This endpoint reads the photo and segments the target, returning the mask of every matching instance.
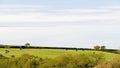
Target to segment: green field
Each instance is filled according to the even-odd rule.
[[[120,54],[113,53],[101,51],[87,50],[74,50],[58,49],[24,49],[20,50],[19,48],[0,48],[0,68],[120,68]],[[6,50],[10,52],[6,53]],[[16,57],[11,57],[14,55]]]
[[[27,54],[37,56],[43,58],[54,58],[62,55],[73,54],[85,54],[89,55],[94,53],[94,51],[97,55],[97,53],[104,54],[104,58],[109,60],[110,59],[115,56],[120,56],[119,54],[109,53],[107,52],[97,51],[83,50],[85,51],[81,50],[77,50],[79,51],[74,50],[70,50],[60,49],[24,49],[20,50],[19,48],[0,48],[0,54],[4,55],[6,57],[11,57],[11,55],[14,55],[15,57],[19,57],[23,54]],[[9,50],[10,52],[9,53],[5,53],[5,50]]]

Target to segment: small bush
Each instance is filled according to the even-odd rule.
[[[114,57],[112,60],[108,61],[104,61],[101,63],[100,63],[93,68],[120,68],[120,57]]]
[[[100,46],[99,45],[95,45],[94,48],[95,50],[99,50],[100,48]]]

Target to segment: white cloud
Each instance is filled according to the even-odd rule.
[[[17,12],[33,12],[42,10],[46,8],[47,8],[47,6],[41,5],[26,5],[14,4],[15,5],[10,4],[6,5],[8,4],[4,5],[6,4],[2,5],[0,5],[0,12],[3,13],[13,13],[13,14]]]
[[[67,15],[69,14],[65,15],[54,15],[56,14],[50,15],[46,13],[21,13],[19,14],[1,14],[0,17],[0,22],[69,22],[80,21],[78,22],[86,21],[90,21],[99,20],[97,21],[104,20],[119,20],[120,16],[120,14],[116,13],[108,14],[89,14],[85,15],[87,14],[81,15]]]
[[[48,12],[43,12],[39,11],[40,10],[44,10],[42,7],[42,9],[33,9],[36,7],[41,7],[38,5],[3,5],[3,7],[8,7],[5,9],[0,9],[0,12],[2,12],[0,15],[0,23],[9,23],[13,22],[11,23],[16,22],[16,23],[19,22],[77,22],[75,21],[79,22],[83,22],[90,21],[90,22],[95,21],[120,21],[120,9],[118,8],[112,9],[114,8],[108,8],[104,9],[106,8],[90,9],[69,9],[57,10],[53,9],[55,10],[52,9],[48,11],[49,10],[45,10],[46,11]],[[13,9],[9,10],[9,7],[16,7],[16,9]],[[5,12],[3,11],[7,11],[10,13],[8,14],[9,13],[4,13]],[[17,9],[17,7],[22,7],[19,9]],[[33,11],[38,11],[40,12],[35,12]],[[26,7],[27,7],[27,9],[23,8]],[[17,13],[18,11],[20,13]],[[15,11],[16,13],[14,13]],[[25,12],[26,11],[28,12]]]
[[[18,4],[0,4],[0,8],[45,8],[47,6],[41,5],[30,5]]]
[[[70,13],[91,13],[104,12],[109,12],[109,10],[107,9],[65,9],[61,10],[53,10],[57,12]]]

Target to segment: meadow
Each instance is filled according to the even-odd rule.
[[[58,49],[22,49],[22,50],[19,48],[0,48],[0,68],[120,68],[120,57],[119,59],[120,55],[119,54],[111,53],[106,52],[102,51],[84,50],[74,50]],[[8,52],[6,54],[6,50],[10,52]]]
[[[37,56],[43,58],[54,58],[62,55],[73,54],[85,54],[89,55],[95,53],[99,53],[97,54],[101,53],[104,54],[105,59],[108,59],[108,61],[111,57],[116,56],[120,56],[118,54],[110,53],[99,51],[94,51],[90,50],[92,51],[88,50],[77,50],[79,51],[73,50],[59,49],[24,49],[20,50],[19,48],[0,48],[0,54],[4,55],[5,57],[9,57],[9,58],[13,55],[16,57],[20,57],[21,55],[26,54]],[[6,51],[7,50],[10,52],[6,53]]]

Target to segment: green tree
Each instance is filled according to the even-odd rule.
[[[10,46],[9,45],[5,45],[4,48],[10,48]]]
[[[100,50],[105,50],[107,48],[104,46],[99,47],[102,49]]]
[[[30,47],[30,43],[26,43],[25,46],[27,48],[29,48]]]
[[[95,50],[99,50],[100,48],[100,46],[99,45],[95,45],[94,48]]]

